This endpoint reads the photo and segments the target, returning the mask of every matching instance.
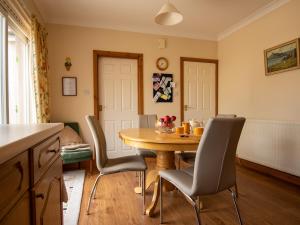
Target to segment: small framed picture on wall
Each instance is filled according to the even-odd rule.
[[[62,95],[65,96],[77,96],[77,77],[62,77]]]

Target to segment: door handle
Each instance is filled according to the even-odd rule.
[[[186,110],[191,109],[194,108],[187,105],[184,105],[184,111],[188,111]]]
[[[103,106],[102,105],[98,105],[98,110],[100,113],[103,109]]]

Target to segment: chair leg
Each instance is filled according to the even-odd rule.
[[[163,193],[162,191],[163,187],[162,189],[163,181],[161,176],[160,178],[160,184],[159,182],[160,188],[159,187],[160,193],[160,224],[163,224]]]
[[[179,156],[178,157],[178,169],[180,170],[181,169],[181,165],[179,164],[181,164],[181,160]]]
[[[87,215],[89,215],[89,211],[92,198],[93,197],[95,197],[96,187],[99,181],[101,176],[103,175],[101,174],[99,174],[96,179],[92,188],[89,198],[87,211]]]
[[[236,193],[230,189],[229,190],[231,193],[232,197],[236,212],[238,216],[239,222],[240,225],[243,225],[243,222],[242,222],[238,206],[236,200],[237,196],[236,198]]]
[[[196,223],[197,225],[201,225],[200,210],[201,212],[201,210],[197,208],[197,200],[194,200],[190,197],[184,193],[182,192],[183,194],[191,205],[193,206],[196,216]],[[160,224],[163,224],[163,179],[164,178],[160,177],[159,187],[160,197]]]
[[[92,198],[95,199],[96,199],[96,196],[98,184],[100,177],[99,175],[99,178],[97,182],[96,183],[95,187]]]
[[[240,197],[239,196],[237,183],[235,183],[235,188],[236,198]]]
[[[143,215],[145,215],[145,182],[146,184],[145,180],[146,176],[146,171],[142,171],[141,175],[142,173],[142,190],[143,204]]]
[[[197,199],[198,209],[201,210],[203,209],[203,203],[198,195]]]
[[[191,205],[193,206],[196,216],[196,223],[197,225],[201,225],[201,221],[200,217],[199,213],[200,215],[200,209],[197,209],[197,204],[195,201],[194,204]]]

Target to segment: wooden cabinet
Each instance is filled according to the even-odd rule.
[[[62,162],[60,158],[58,158],[46,173],[39,181],[35,186],[32,192],[34,209],[34,217],[36,225],[54,225],[52,224],[58,225],[62,224],[62,213],[61,193],[62,179],[61,173],[62,169]]]
[[[1,195],[0,200],[0,221],[16,203],[29,188],[29,169],[28,152],[24,152],[10,160],[1,165],[0,166],[0,191]]]
[[[30,203],[29,192],[26,192],[22,198],[17,202],[16,206],[11,209],[5,216],[2,220],[1,223],[1,225],[31,225],[30,210]]]
[[[27,142],[33,144],[27,146],[24,150],[19,149],[22,144],[21,140],[16,140],[16,144],[10,143],[11,149],[17,151],[18,153],[4,160],[1,157],[5,155],[4,150],[9,153],[8,145],[0,146],[0,219],[0,225],[62,225],[62,200],[61,196],[62,184],[62,161],[60,157],[58,129],[62,130],[62,125],[60,129],[56,127],[55,132],[46,131],[50,134],[45,136],[45,132],[42,128],[39,142],[28,138],[24,138]]]

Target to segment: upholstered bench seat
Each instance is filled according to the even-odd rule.
[[[63,131],[62,131],[60,135],[61,145],[61,157],[63,161],[63,164],[67,164],[78,163],[79,169],[80,167],[80,162],[89,160],[90,162],[90,172],[92,171],[92,167],[93,151],[90,145],[84,143],[82,139],[79,135],[80,134],[79,125],[77,122],[67,122],[69,123],[65,123],[65,127]]]
[[[82,161],[89,160],[92,158],[92,153],[91,149],[86,149],[86,150],[68,151],[63,151],[62,150],[61,155],[63,162],[63,164],[77,163]]]

